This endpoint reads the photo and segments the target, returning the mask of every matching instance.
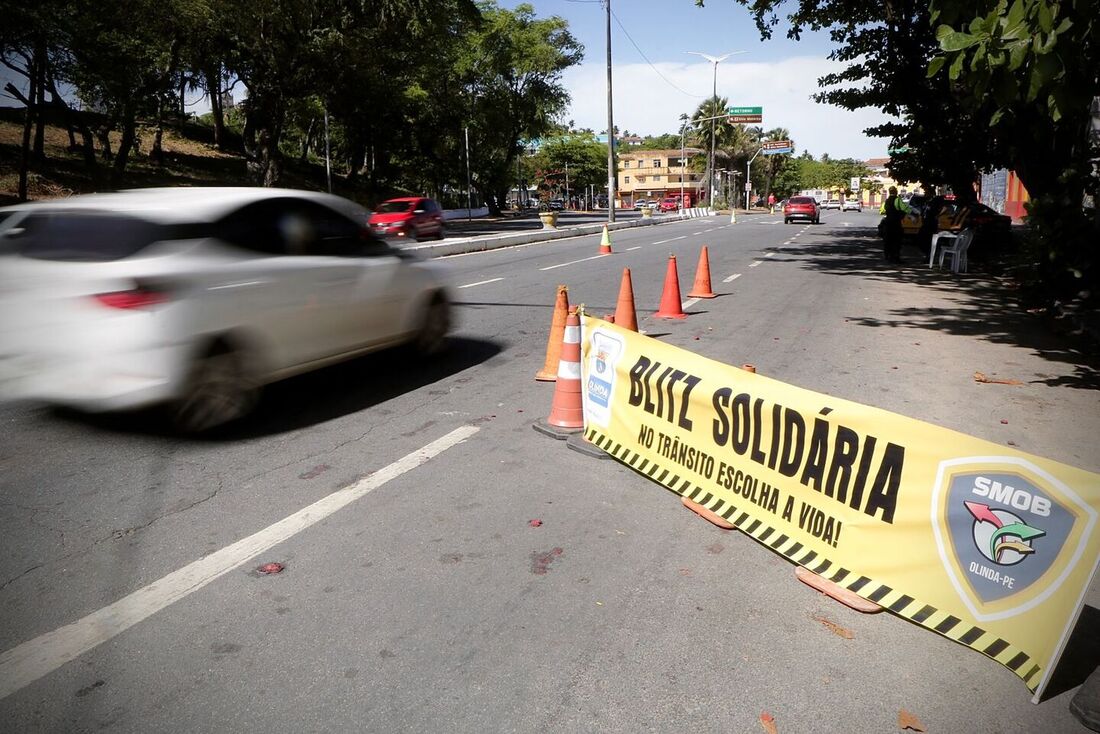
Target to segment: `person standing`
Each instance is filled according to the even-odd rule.
[[[903,233],[902,220],[905,215],[910,214],[912,210],[898,195],[898,191],[895,186],[891,186],[888,191],[888,197],[880,208],[880,214],[884,215],[882,234],[884,246],[884,257],[888,262],[901,263],[900,251]]]

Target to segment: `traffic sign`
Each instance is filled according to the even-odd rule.
[[[851,177],[849,185],[849,189],[855,192],[860,191],[860,177]]]
[[[750,183],[746,183],[745,186],[745,191],[747,192],[751,192],[752,188],[752,184]]]
[[[751,123],[758,123],[762,122],[762,107],[737,107],[731,106],[727,108],[727,121],[734,124]]]
[[[763,143],[761,152],[766,155],[782,154],[793,152],[793,146],[790,140],[783,140],[781,141],[767,141]]]

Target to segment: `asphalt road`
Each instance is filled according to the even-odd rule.
[[[1017,677],[986,658],[890,614],[862,617],[795,582],[792,565],[743,534],[718,530],[682,508],[677,497],[617,463],[586,458],[531,430],[531,421],[547,415],[554,386],[531,379],[542,363],[556,284],[569,284],[571,301],[598,313],[613,312],[622,268],[631,267],[641,328],[662,340],[817,391],[866,403],[1092,470],[1100,470],[1100,379],[1069,347],[1019,317],[994,279],[931,272],[911,250],[904,266],[886,266],[878,258],[874,214],[826,212],[821,225],[783,224],[780,217],[707,218],[614,232],[612,256],[597,257],[598,235],[440,259],[457,294],[460,324],[448,354],[427,363],[389,352],[288,381],[268,390],[258,415],[229,433],[198,441],[166,435],[148,416],[92,417],[30,404],[0,405],[0,616],[0,731],[519,731],[758,731],[761,711],[774,714],[780,732],[893,732],[900,708],[916,714],[929,732],[1083,732],[1066,710],[1074,686],[1100,659],[1095,633],[1100,597],[1093,588],[1070,657],[1046,702],[1036,706]],[[702,244],[708,244],[716,299],[693,304],[683,322],[654,321],[669,253],[677,254],[685,293]],[[1019,388],[974,383],[974,371],[1024,381]],[[277,576],[255,572],[268,561],[286,565]],[[851,632],[851,640],[833,633],[815,615]],[[258,556],[233,544],[252,537]],[[12,650],[31,653],[13,667]]]

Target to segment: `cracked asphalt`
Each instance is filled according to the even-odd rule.
[[[873,214],[828,213],[819,227],[787,226],[763,214],[735,225],[713,218],[614,232],[614,257],[597,258],[598,235],[441,259],[454,287],[458,328],[445,355],[420,362],[398,349],[272,385],[251,420],[201,440],[172,436],[155,414],[91,416],[29,403],[0,405],[0,653],[81,619],[302,510],[463,426],[477,426],[472,436],[0,700],[0,731],[518,731],[757,731],[762,710],[775,716],[780,732],[894,732],[899,709],[914,712],[930,732],[1081,732],[1066,710],[1081,670],[1100,661],[1095,635],[1074,638],[1075,657],[1046,701],[1035,707],[1017,677],[984,657],[889,614],[863,617],[794,582],[792,565],[743,534],[716,529],[682,508],[677,497],[615,462],[590,460],[530,429],[548,411],[554,386],[532,380],[542,366],[556,284],[569,284],[571,300],[598,314],[613,312],[623,266],[631,268],[641,327],[662,340],[814,390],[874,405],[1094,471],[1100,470],[1100,378],[1074,347],[1040,330],[1006,307],[996,279],[930,273],[914,250],[900,269],[879,263]],[[702,243],[708,245],[716,299],[695,304],[684,322],[653,321],[669,253],[677,254],[685,293]],[[974,383],[975,371],[1024,381],[1020,388]],[[1098,624],[1100,594],[1093,588],[1081,624]],[[286,565],[278,575],[259,575],[254,568],[272,560]]]

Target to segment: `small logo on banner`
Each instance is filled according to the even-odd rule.
[[[1072,490],[1026,460],[1010,457],[978,457],[941,462],[933,495],[933,522],[940,554],[955,587],[976,619],[985,621],[1012,616],[1032,608],[1056,591],[1079,557],[1095,522],[1095,513]]]
[[[623,343],[618,336],[596,328],[591,333],[591,343],[587,367],[587,378],[585,384],[585,422],[593,422],[604,427],[610,422],[611,407],[616,378],[616,365],[623,350]]]

